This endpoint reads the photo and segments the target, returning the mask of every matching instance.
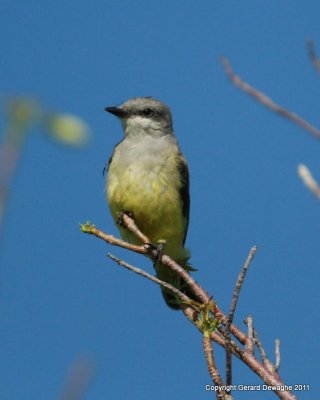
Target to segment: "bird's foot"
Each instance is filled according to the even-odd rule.
[[[161,260],[161,259],[163,255],[163,251],[165,247],[166,243],[166,241],[164,240],[159,240],[157,245],[150,244],[150,246],[152,249],[152,250],[156,251],[156,256],[155,254],[154,262],[155,264],[162,261]]]
[[[125,228],[125,225],[123,221],[123,216],[126,215],[130,217],[131,218],[133,218],[133,213],[129,211],[123,210],[119,212],[118,213],[118,214],[116,223],[122,227],[123,228]]]

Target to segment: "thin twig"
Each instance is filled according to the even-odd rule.
[[[280,341],[279,339],[275,339],[275,354],[276,358],[275,363],[275,369],[277,372],[280,366],[281,359],[280,348]]]
[[[90,225],[90,222],[85,224],[80,224],[81,230],[85,233],[92,234],[110,244],[118,246],[141,254],[149,255],[155,260],[159,255],[156,249],[148,243],[144,243],[144,245],[132,245],[111,235],[105,233],[99,229],[94,225]],[[191,276],[186,270],[164,253],[161,257],[161,263],[177,273],[184,281],[199,300],[204,303],[208,303],[210,299],[209,295],[204,290]],[[141,238],[149,239],[138,229],[135,223],[132,223],[132,218],[125,214],[124,215],[123,222],[127,228],[133,229],[132,232],[136,234]]]
[[[208,370],[212,380],[218,390],[215,391],[217,399],[220,400],[224,400],[225,398],[225,393],[223,389],[221,388],[224,386],[222,380],[221,376],[215,362],[213,348],[210,336],[206,331],[203,335],[203,349],[206,357]]]
[[[122,220],[127,229],[128,229],[144,244],[150,244],[150,239],[140,231],[133,218],[132,218],[128,215],[125,213],[123,213],[122,218]]]
[[[317,72],[320,73],[320,61],[318,57],[317,56],[313,40],[309,39],[307,42],[307,48],[309,57]]]
[[[265,366],[267,366],[269,361],[267,356],[266,355],[264,348],[259,338],[255,329],[253,329],[254,341],[257,346],[263,362]],[[269,371],[273,371],[271,370],[268,368]]]
[[[208,294],[195,280],[185,269],[173,260],[168,256],[164,254],[161,258],[161,262],[172,270],[177,273],[177,275],[181,277],[185,283],[191,290],[198,300],[204,303],[210,303],[211,298]],[[157,255],[157,250],[150,250],[155,258]]]
[[[107,234],[99,229],[94,225],[92,225],[88,222],[84,224],[80,224],[80,229],[81,227],[82,232],[86,233],[91,234],[99,238],[112,245],[113,245],[141,254],[147,254],[147,252],[146,248],[142,245],[134,245],[122,240],[115,237],[113,235]]]
[[[162,264],[168,267],[175,272],[178,276],[182,278],[183,280],[193,293],[201,302],[206,303],[210,302],[210,297],[203,289],[191,276],[185,269],[167,255],[163,254],[160,260]],[[123,216],[122,221],[125,227],[131,231],[137,238],[141,240],[148,254],[151,255],[154,260],[159,258],[159,253],[155,247],[151,244],[149,238],[143,234],[134,221],[130,216],[124,213]]]
[[[298,174],[305,186],[314,194],[317,199],[320,199],[320,187],[318,183],[313,176],[311,172],[306,165],[302,164],[298,164]]]
[[[163,254],[161,257],[161,263],[167,266],[172,270],[176,272],[178,276],[180,276],[199,300],[204,303],[210,302],[210,297],[197,283],[185,269],[173,260],[167,255]],[[136,224],[134,220],[128,214],[124,213],[122,217],[122,221],[126,228],[130,230],[143,244],[148,254],[150,254],[154,260],[160,256],[156,248],[151,244],[150,240],[147,236],[143,234]]]
[[[245,277],[248,269],[254,257],[257,250],[257,246],[255,244],[250,250],[247,258],[242,268],[237,280],[234,291],[232,301],[229,312],[226,327],[226,332],[227,332],[233,320],[234,314],[239,296]]]
[[[230,64],[228,59],[225,57],[221,57],[221,61],[224,67],[225,71],[227,75],[234,84],[246,93],[253,97],[256,100],[274,112],[277,113],[301,127],[307,131],[316,138],[319,139],[320,137],[320,130],[315,127],[305,120],[296,114],[275,103],[272,99],[265,95],[264,93],[257,90],[246,82],[242,80],[239,76],[235,74]]]
[[[254,353],[254,347],[253,328],[253,319],[251,315],[248,315],[246,322],[248,329],[247,339],[246,341],[245,348],[245,352],[253,355]]]
[[[257,346],[262,359],[263,363],[269,372],[274,373],[275,371],[275,367],[272,362],[271,362],[267,356],[263,346],[262,343],[259,338],[256,330],[254,328],[253,330],[254,340]]]
[[[109,253],[108,252],[107,256],[114,261],[119,265],[124,267],[129,270],[144,277],[165,288],[179,297],[181,301],[191,306],[192,307],[194,307],[190,298],[176,288],[172,285],[164,281],[163,281],[152,275],[139,268],[133,266]]]
[[[251,249],[238,277],[235,287],[231,304],[227,319],[227,322],[225,327],[226,349],[226,383],[227,387],[232,385],[232,354],[230,346],[231,339],[230,336],[230,329],[233,319],[237,303],[239,296],[247,271],[256,252],[258,246],[254,245]]]

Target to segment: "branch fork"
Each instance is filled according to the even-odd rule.
[[[124,226],[136,235],[142,243],[141,245],[133,245],[104,232],[88,222],[84,224],[80,224],[82,232],[93,235],[112,245],[121,247],[140,254],[149,255],[154,259],[158,256],[162,264],[174,271],[185,283],[199,301],[195,302],[172,285],[138,268],[131,265],[109,253],[106,255],[119,265],[140,275],[169,290],[177,296],[181,302],[180,307],[185,315],[203,334],[203,348],[207,362],[208,371],[214,384],[222,389],[216,391],[217,400],[232,400],[232,395],[227,391],[215,362],[212,340],[224,348],[226,352],[226,381],[230,386],[232,382],[231,365],[231,358],[232,354],[242,361],[268,385],[275,387],[274,392],[282,400],[293,400],[297,398],[290,392],[277,390],[275,386],[285,386],[281,380],[278,371],[280,360],[279,341],[276,347],[276,361],[274,366],[266,356],[260,345],[253,327],[252,317],[247,317],[248,333],[243,332],[233,324],[233,318],[240,291],[248,268],[256,252],[256,246],[253,246],[239,275],[228,316],[223,313],[208,294],[185,269],[165,254],[160,254],[150,242],[149,238],[141,232],[131,217],[124,213],[122,222]],[[255,345],[259,350],[262,361],[257,359],[254,353]]]

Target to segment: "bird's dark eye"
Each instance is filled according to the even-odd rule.
[[[147,117],[150,117],[154,115],[154,111],[150,108],[146,108],[142,110],[142,114]]]

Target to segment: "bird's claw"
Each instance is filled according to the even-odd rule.
[[[118,212],[117,221],[115,222],[123,228],[125,228],[125,225],[123,221],[123,216],[126,215],[130,217],[131,218],[133,218],[133,214],[130,212],[125,210],[121,210],[123,211]]]
[[[165,247],[166,243],[166,241],[164,240],[159,240],[157,245],[149,244],[152,250],[153,250],[157,253],[156,254],[154,258],[155,263],[161,262],[162,257],[163,255],[163,251]]]

